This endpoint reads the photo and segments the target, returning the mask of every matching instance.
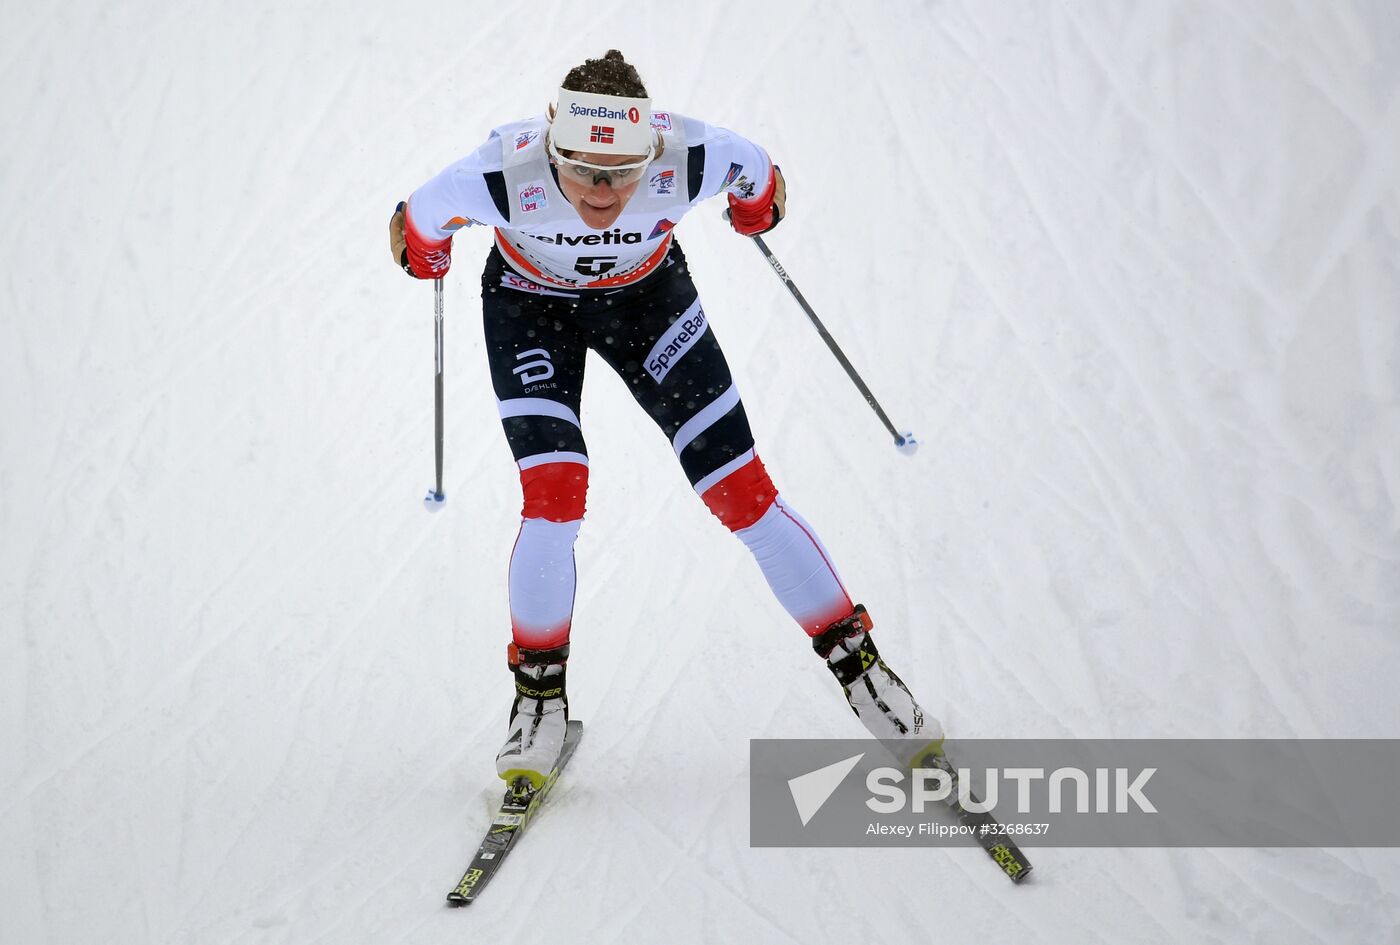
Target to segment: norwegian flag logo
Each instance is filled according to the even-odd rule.
[[[613,144],[615,129],[613,126],[605,126],[593,125],[591,128],[590,141],[596,143]]]

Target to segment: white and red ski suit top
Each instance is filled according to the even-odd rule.
[[[670,249],[673,227],[697,204],[724,191],[745,200],[765,192],[772,176],[772,164],[764,149],[731,131],[670,112],[652,112],[651,124],[660,141],[660,152],[612,228],[601,232],[588,228],[560,190],[550,169],[545,143],[549,125],[543,116],[496,127],[478,149],[451,165],[412,194],[405,213],[409,260],[416,272],[438,272],[455,231],[476,225],[496,227],[495,242],[511,268],[522,277],[544,286],[570,290],[615,288],[636,282],[655,270]]]

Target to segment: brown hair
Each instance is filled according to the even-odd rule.
[[[646,98],[648,93],[635,67],[625,61],[622,52],[611,48],[602,58],[590,59],[570,70],[561,83],[561,88],[572,91],[629,97]],[[659,158],[664,151],[664,139],[654,134],[656,149],[652,160]],[[548,107],[549,121],[553,121],[555,114],[555,106],[552,102]],[[561,153],[572,158],[576,152],[561,148]]]
[[[597,94],[644,98],[649,96],[636,68],[625,61],[622,52],[611,48],[602,58],[590,59],[570,70],[561,83],[561,87],[567,90]]]

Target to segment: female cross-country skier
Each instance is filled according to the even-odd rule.
[[[509,784],[524,776],[537,787],[548,777],[564,745],[568,707],[565,684],[575,586],[574,544],[584,515],[590,465],[579,415],[586,351],[592,349],[625,380],[635,400],[669,439],[682,469],[701,500],[749,549],[780,603],[811,638],[861,721],[876,738],[903,740],[911,763],[941,747],[941,725],[924,714],[900,679],[885,665],[868,633],[873,622],[848,593],[814,529],[783,500],[756,452],[742,401],[672,230],[687,212],[719,193],[727,194],[732,228],[746,237],[766,233],[785,217],[785,180],[763,149],[735,133],[673,112],[655,111],[636,70],[613,50],[568,72],[548,115],[496,127],[484,144],[417,189],[391,218],[391,251],[395,262],[416,279],[434,279],[448,272],[453,233],[477,224],[496,228],[482,278],[485,343],[499,413],[523,488],[522,522],[510,559],[508,588],[513,640],[506,649],[516,685],[505,744],[497,757],[498,774]]]

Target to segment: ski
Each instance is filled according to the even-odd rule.
[[[965,808],[960,795],[957,771],[944,753],[927,759],[948,773],[951,779],[951,788],[947,802],[953,810],[960,825],[970,830],[978,843],[1012,881],[1018,884],[1025,880],[1033,868],[1030,861],[1009,836],[1003,826],[990,813],[973,811]],[[969,790],[969,801],[981,807],[981,799]]]
[[[566,737],[558,762],[541,788],[533,789],[523,777],[507,788],[503,801],[476,853],[457,885],[445,896],[448,904],[455,907],[465,906],[473,901],[499,869],[502,862],[525,830],[571,757],[582,735],[583,722],[572,720],[567,723]]]

